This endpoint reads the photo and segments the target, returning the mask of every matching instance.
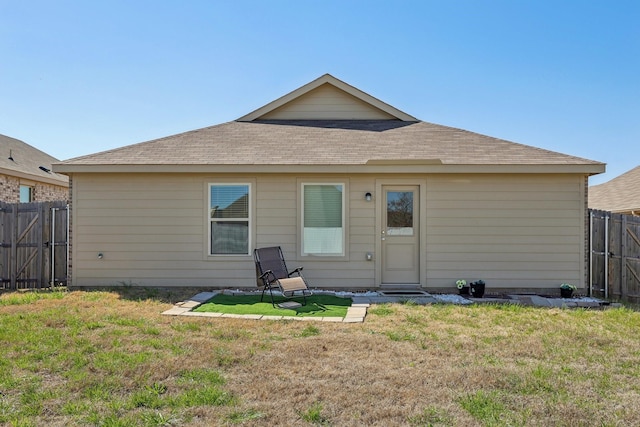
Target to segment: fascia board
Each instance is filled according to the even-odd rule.
[[[63,187],[68,187],[69,183],[65,180],[47,177],[39,175],[31,174],[19,171],[4,168],[0,168],[0,174],[28,180],[36,182],[49,184],[58,186]]]
[[[210,173],[279,174],[292,173],[303,174],[312,173],[316,174],[339,173],[369,174],[432,173],[480,174],[493,173],[525,174],[581,174],[594,175],[604,172],[604,165],[600,164],[588,165],[450,165],[425,162],[401,162],[397,164],[363,164],[329,165],[314,164],[298,165],[155,165],[59,165],[54,166],[56,172],[65,174],[82,173]]]

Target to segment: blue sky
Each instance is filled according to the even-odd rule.
[[[0,133],[24,141],[62,160],[233,120],[328,72],[332,75],[420,119],[607,163],[607,173],[591,178],[591,184],[602,183],[640,164],[640,4],[637,0],[593,1],[564,0],[314,1],[212,1],[108,0],[84,1],[0,0]]]

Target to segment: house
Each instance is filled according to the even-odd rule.
[[[55,158],[17,139],[6,136],[0,135],[0,196],[0,201],[10,203],[52,201],[68,200],[69,177],[52,171],[52,164],[59,161]]]
[[[423,122],[327,74],[234,121],[73,159],[54,165],[54,170],[69,175],[72,185],[72,286],[105,286],[122,284],[153,286],[247,287],[256,285],[252,249],[280,244],[290,266],[302,265],[311,287],[338,289],[364,289],[409,286],[431,291],[452,290],[457,279],[486,280],[488,292],[512,289],[538,291],[558,288],[564,281],[585,288],[587,198],[588,176],[605,171],[602,163],[527,146],[455,128]]]
[[[633,215],[640,215],[640,165],[615,178],[607,182],[589,187],[589,208]]]

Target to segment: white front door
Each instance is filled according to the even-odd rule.
[[[418,284],[420,280],[420,261],[419,220],[420,216],[419,209],[419,186],[395,185],[387,185],[382,187],[382,225],[381,229],[382,251],[382,285],[389,284]]]

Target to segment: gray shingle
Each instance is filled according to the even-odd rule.
[[[358,165],[377,160],[391,159],[420,160],[429,159],[438,160],[447,165],[601,165],[594,161],[515,143],[463,130],[420,121],[412,122],[389,120],[283,120],[279,121],[230,122],[90,155],[68,160],[64,164],[79,165],[250,165],[254,164],[313,165]]]
[[[633,211],[640,212],[640,166],[639,166],[625,173],[602,184],[589,187],[589,208],[618,212],[628,212]]]
[[[37,181],[39,178],[49,180],[59,181],[59,185],[66,186],[68,182],[68,177],[64,175],[58,174],[50,171],[53,163],[58,163],[57,159],[39,150],[20,140],[3,135],[0,135],[0,169],[3,169],[5,174],[12,175],[12,172],[30,175],[32,179]],[[48,172],[40,168],[41,166],[49,170]]]

